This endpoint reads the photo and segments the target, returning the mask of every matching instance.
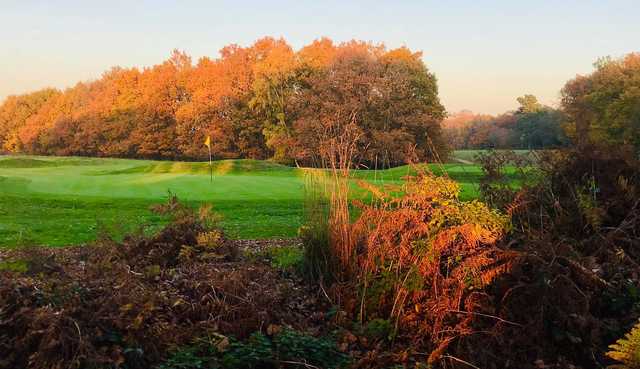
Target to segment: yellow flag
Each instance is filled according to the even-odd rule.
[[[210,136],[207,136],[207,137],[204,143],[205,145],[206,146],[210,148],[211,141],[210,140]]]

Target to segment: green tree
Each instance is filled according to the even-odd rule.
[[[562,127],[563,116],[561,112],[548,107],[543,107],[539,110],[518,115],[513,131],[514,136],[519,140],[519,146],[528,149],[538,149],[542,148],[563,146],[567,140]]]
[[[609,143],[634,146],[636,150],[640,150],[640,53],[632,53],[620,59],[603,58],[594,64],[595,71],[588,76],[578,76],[574,79],[567,82],[562,91],[562,107],[568,118],[568,134],[577,142],[581,144],[591,141],[605,141]]]
[[[520,106],[517,111],[517,113],[522,114],[534,113],[539,111],[543,109],[543,105],[539,103],[537,99],[534,95],[527,94],[517,98],[517,102],[521,105]]]

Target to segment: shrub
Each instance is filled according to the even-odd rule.
[[[364,329],[364,333],[367,338],[375,340],[391,339],[394,333],[394,328],[393,324],[389,320],[376,318],[378,319],[373,319],[367,323]]]
[[[18,261],[4,261],[0,262],[0,271],[25,272],[28,270],[28,265],[25,261],[21,260],[16,260]]]
[[[155,367],[171,347],[183,347],[195,337],[218,332],[243,338],[265,324],[305,324],[299,316],[291,317],[287,313],[289,298],[301,299],[289,281],[278,281],[278,274],[266,266],[227,262],[234,259],[231,254],[223,259],[204,257],[214,250],[217,255],[221,244],[231,250],[234,244],[225,239],[211,220],[209,210],[198,212],[179,203],[174,199],[164,206],[162,211],[169,211],[173,221],[155,235],[147,236],[140,234],[129,235],[120,243],[110,240],[88,247],[56,249],[39,248],[15,250],[15,257],[25,263],[27,271],[0,271],[0,368],[70,368],[116,368],[137,369]],[[195,367],[199,365],[199,353],[187,351],[180,352],[172,364]],[[190,258],[179,256],[186,246],[194,250]]]
[[[202,352],[201,348],[197,346],[187,346],[173,353],[168,360],[159,366],[158,369],[215,369],[220,368],[218,362],[213,355],[215,353],[207,352]]]
[[[283,271],[299,271],[303,268],[304,260],[304,250],[296,246],[285,246],[283,247],[278,247],[270,249],[269,252],[272,266]]]
[[[160,369],[216,368],[235,369],[274,368],[300,368],[319,367],[325,369],[338,368],[347,362],[347,356],[337,351],[335,342],[328,337],[318,338],[290,329],[282,329],[271,337],[265,335],[259,332],[255,332],[245,341],[233,340],[228,346],[220,347],[213,346],[205,340],[198,340],[195,344],[184,347],[174,352],[166,362],[161,365]]]
[[[289,329],[284,329],[276,335],[272,339],[274,355],[280,363],[289,364],[295,367],[306,367],[305,363],[327,369],[338,368],[347,362],[347,357],[343,354],[337,351],[335,342],[330,337],[316,337]]]
[[[477,158],[482,168],[484,175],[480,180],[479,189],[482,201],[492,207],[504,210],[509,210],[517,196],[523,187],[529,187],[541,180],[541,174],[537,165],[539,158],[532,153],[528,155],[522,155],[510,150],[502,150],[500,151],[490,151],[479,154]]]
[[[451,180],[423,172],[419,176],[409,178],[402,187],[384,190],[362,183],[376,198],[371,204],[360,204],[363,211],[351,230],[357,238],[357,276],[351,283],[358,287],[343,290],[342,301],[350,301],[345,308],[373,326],[382,324],[373,323],[389,320],[402,336],[411,338],[414,344],[431,350],[430,362],[436,362],[455,338],[471,334],[475,311],[481,307],[486,295],[483,291],[496,277],[508,270],[513,254],[499,249],[496,244],[509,228],[509,219],[478,201],[465,202],[459,201],[459,185]],[[355,295],[348,291],[358,291]]]
[[[610,359],[605,356],[608,343],[620,335],[619,328],[628,326],[639,318],[638,291],[640,270],[640,164],[634,154],[623,149],[601,145],[546,152],[540,155],[535,171],[540,173],[536,180],[503,198],[502,205],[511,216],[513,227],[500,248],[515,250],[521,255],[512,265],[510,273],[497,280],[491,290],[492,314],[519,325],[509,324],[493,327],[486,336],[467,337],[464,345],[457,345],[457,357],[473,357],[475,365],[482,367],[517,362],[521,366],[535,366],[582,367],[603,367]]]
[[[231,369],[250,369],[258,367],[275,367],[271,341],[266,336],[259,332],[252,334],[246,342],[236,342],[232,343],[227,351],[223,355],[221,360],[223,367]]]

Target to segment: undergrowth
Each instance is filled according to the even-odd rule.
[[[400,365],[409,366],[506,368],[600,368],[615,364],[614,359],[627,367],[635,367],[637,328],[615,344],[607,356],[607,347],[631,329],[640,315],[640,164],[635,154],[622,147],[593,146],[541,153],[532,160],[500,152],[480,158],[486,172],[481,187],[483,201],[461,202],[457,183],[427,172],[408,178],[401,187],[362,184],[374,198],[369,204],[350,200],[339,184],[329,185],[322,212],[315,212],[323,227],[301,229],[308,262],[322,272],[314,274],[336,308],[335,320],[352,330],[354,337],[345,344],[349,347],[379,345],[380,350],[359,357],[358,368]],[[334,180],[341,181],[344,167],[334,166]],[[354,220],[348,211],[354,203],[361,208]],[[515,184],[507,172],[517,172]]]
[[[323,365],[334,363],[339,354],[323,352],[331,346],[322,339],[288,331],[268,338],[269,351],[262,356],[249,337],[269,327],[288,327],[292,330],[304,331],[312,325],[323,325],[323,305],[314,300],[312,295],[269,265],[242,261],[236,243],[227,239],[219,226],[219,217],[206,206],[196,210],[172,198],[165,204],[154,207],[154,211],[168,218],[170,224],[152,236],[141,232],[129,234],[121,241],[109,238],[107,234],[90,247],[56,249],[29,247],[0,253],[0,368],[60,369],[101,368],[144,369],[160,365],[189,368],[206,367],[201,354],[190,347],[195,337],[224,337],[214,348],[226,353],[219,357],[222,367],[242,367],[232,363],[246,353],[273,363],[307,355]],[[294,262],[295,253],[275,256],[283,266]],[[167,354],[176,348],[184,349],[169,358]],[[311,306],[319,312],[312,318],[308,312]],[[314,335],[323,333],[316,329]]]
[[[341,367],[348,362],[348,357],[337,350],[335,341],[329,338],[318,338],[293,330],[284,328],[269,336],[257,331],[244,341],[230,340],[224,337],[213,342],[210,338],[197,340],[194,344],[183,347],[173,352],[166,362],[160,365],[158,369],[215,369],[219,368],[232,369],[275,368],[317,368],[332,369]]]
[[[269,251],[269,258],[273,267],[280,270],[285,271],[303,272],[304,264],[304,251],[300,248],[296,246],[273,247]]]

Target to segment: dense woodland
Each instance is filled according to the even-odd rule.
[[[355,123],[361,138],[358,148],[359,160],[392,164],[405,162],[410,154],[419,160],[428,159],[445,150],[439,123],[446,113],[439,100],[435,77],[429,72],[418,53],[405,48],[388,50],[383,46],[357,41],[336,44],[324,37],[296,51],[283,39],[263,38],[248,47],[231,45],[221,49],[219,59],[203,58],[194,64],[188,55],[175,50],[167,61],[149,68],[114,68],[95,81],[82,83],[63,91],[48,89],[8,98],[0,108],[0,145],[5,152],[39,154],[156,158],[203,158],[208,155],[202,143],[207,135],[211,136],[213,153],[216,158],[271,158],[287,163],[317,164],[320,137],[334,124]]]

